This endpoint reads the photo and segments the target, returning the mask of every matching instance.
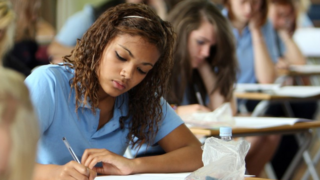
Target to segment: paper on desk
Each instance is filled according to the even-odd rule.
[[[183,180],[191,173],[152,173],[148,174],[141,174],[122,176],[99,176],[94,179],[97,180]],[[245,177],[252,177],[252,175],[245,175]]]
[[[289,68],[291,71],[303,73],[320,73],[320,65],[290,65]]]
[[[161,174],[141,174],[122,176],[101,176],[94,179],[96,180],[183,180],[191,173],[165,173]]]
[[[234,117],[236,124],[235,122],[235,127],[238,128],[254,128],[258,129],[263,128],[267,128],[285,125],[294,125],[295,123],[302,122],[307,122],[312,120],[293,118],[283,118],[265,117]]]
[[[298,98],[303,98],[315,96],[320,95],[320,86],[286,86],[280,87],[280,85],[278,84],[237,84],[236,87],[236,92],[262,92],[274,95],[281,96],[286,96]]]
[[[297,29],[294,34],[293,38],[296,43],[303,54],[304,56],[315,57],[319,57],[320,55],[319,46],[320,48],[320,28],[297,28]]]
[[[243,83],[241,84],[236,84],[236,88],[235,91],[238,92],[245,92],[252,91],[256,92],[261,91],[272,91],[276,90],[280,88],[280,84],[265,84],[249,83]]]
[[[274,91],[275,94],[281,96],[288,96],[292,97],[303,98],[315,96],[320,95],[320,86],[285,86],[283,87],[278,89]]]

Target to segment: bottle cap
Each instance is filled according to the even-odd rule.
[[[232,128],[230,127],[220,127],[220,136],[232,136]]]

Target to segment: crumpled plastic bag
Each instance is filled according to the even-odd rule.
[[[244,140],[232,141],[226,141],[213,137],[209,137],[211,138],[206,139],[203,149],[202,159],[204,166],[187,176],[185,180],[206,180],[206,177],[211,177],[212,179],[227,180],[243,180],[245,173],[245,157],[250,147],[250,143]]]
[[[225,103],[220,106],[220,107],[213,111],[208,113],[200,112],[181,116],[185,123],[192,126],[210,128],[217,128],[223,126],[227,126],[231,127],[235,125],[235,121],[232,114],[232,110],[230,104],[231,103]]]

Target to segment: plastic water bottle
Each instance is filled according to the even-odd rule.
[[[231,141],[232,139],[232,128],[230,127],[220,127],[220,132],[219,130],[220,134],[220,138],[225,141]]]

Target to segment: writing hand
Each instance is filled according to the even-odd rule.
[[[53,179],[62,180],[85,180],[93,180],[97,175],[98,174],[94,171],[77,162],[73,161],[71,161],[66,164],[62,166],[57,166],[57,168],[55,172],[56,178]]]
[[[83,165],[92,169],[98,173],[108,175],[127,175],[132,173],[134,164],[133,166],[132,160],[123,157],[117,154],[111,152],[105,149],[86,149],[82,157],[81,161]],[[102,167],[94,167],[98,162],[102,162]]]

